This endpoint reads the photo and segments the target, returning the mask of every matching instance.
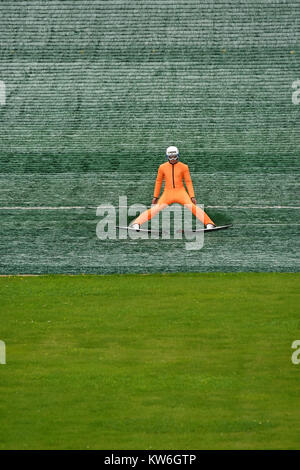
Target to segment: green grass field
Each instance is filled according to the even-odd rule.
[[[149,275],[6,277],[0,278],[1,312],[0,339],[6,342],[8,364],[0,366],[0,449],[292,449],[299,449],[299,389],[300,366],[291,363],[291,343],[300,336],[299,301],[299,274],[267,273],[211,273],[207,274],[183,274]]]

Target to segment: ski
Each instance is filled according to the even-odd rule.
[[[143,228],[138,229],[138,230],[128,226],[117,226],[117,228],[127,230],[133,231],[139,233],[139,232],[150,233],[162,235],[164,232],[160,230],[159,231],[155,230],[147,229],[141,229]]]
[[[218,226],[211,228],[207,229],[209,228],[198,229],[192,230],[188,230],[188,232],[196,233],[197,232],[210,232],[214,231],[223,230],[232,227],[232,224],[227,224],[229,225]],[[184,233],[184,230],[180,230],[180,232]]]

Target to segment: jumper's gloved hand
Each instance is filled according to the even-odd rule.
[[[157,204],[158,198],[154,197],[153,196],[152,205],[153,205]]]
[[[191,199],[192,203],[196,205],[196,201],[195,197],[192,197]]]

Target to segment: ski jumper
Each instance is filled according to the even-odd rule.
[[[182,205],[186,205],[199,220],[205,225],[210,224],[214,224],[205,212],[199,207],[192,203],[191,198],[195,197],[188,165],[181,162],[173,164],[166,162],[159,167],[154,190],[154,197],[158,198],[160,193],[162,182],[165,181],[165,185],[163,193],[156,204],[146,211],[140,214],[131,224],[136,223],[141,225],[149,220],[166,207],[173,203],[178,203]],[[187,188],[187,192],[184,186],[183,180],[184,180]]]

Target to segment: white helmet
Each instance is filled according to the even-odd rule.
[[[166,157],[169,161],[171,157],[172,161],[173,160],[175,156],[175,161],[178,161],[179,159],[179,151],[177,147],[175,146],[169,146],[166,150]]]

